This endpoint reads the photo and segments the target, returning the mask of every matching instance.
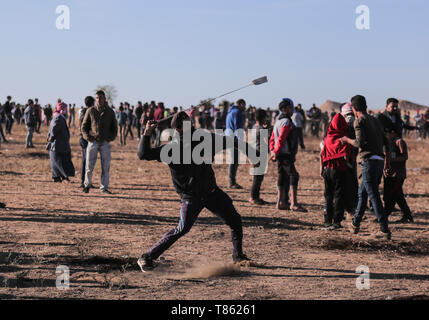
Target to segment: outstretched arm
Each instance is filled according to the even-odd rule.
[[[148,121],[142,138],[140,141],[138,150],[137,154],[140,160],[154,160],[161,161],[160,157],[161,149],[163,147],[152,148],[151,146],[151,142],[150,140],[153,132],[157,126],[156,121]]]

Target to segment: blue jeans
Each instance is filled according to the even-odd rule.
[[[384,162],[380,160],[368,160],[362,163],[362,181],[358,191],[358,203],[355,215],[353,219],[353,223],[355,226],[359,226],[364,216],[369,196],[369,198],[373,207],[382,232],[386,232],[389,230],[387,217],[384,210],[379,191],[379,185],[383,176]]]
[[[239,256],[243,253],[242,246],[243,233],[241,216],[237,212],[230,197],[226,193],[219,189],[218,189],[210,195],[209,198],[204,201],[197,200],[189,201],[182,200],[180,215],[180,220],[178,225],[165,234],[161,240],[149,250],[147,254],[154,260],[160,256],[180,238],[189,232],[197,219],[201,211],[206,208],[220,218],[224,223],[230,227],[231,231],[233,250],[233,256]]]
[[[33,145],[33,140],[32,142],[33,136],[33,132],[34,134],[35,127],[31,126],[26,126],[27,129],[26,144],[27,147],[32,147]]]

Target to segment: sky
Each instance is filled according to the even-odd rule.
[[[268,76],[269,83],[259,86],[253,86],[227,97],[230,102],[244,97],[248,104],[264,107],[276,108],[283,97],[289,97],[307,109],[314,103],[320,105],[328,99],[341,102],[349,101],[355,94],[365,95],[370,108],[382,108],[389,96],[429,105],[429,19],[429,1],[425,0],[161,0],[15,0],[0,2],[0,40],[0,102],[4,103],[7,95],[12,95],[14,101],[24,103],[30,98],[38,97],[41,104],[54,104],[59,96],[66,102],[82,105],[85,96],[93,94],[97,85],[114,85],[118,93],[115,105],[124,100],[134,104],[138,101],[163,101],[167,107],[196,105],[203,99],[214,97],[245,85],[261,76]],[[367,5],[370,11],[370,30],[357,30],[355,23],[358,16],[355,9],[360,5]],[[56,27],[58,5],[67,5],[70,9],[70,30],[59,30]]]

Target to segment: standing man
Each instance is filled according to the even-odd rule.
[[[5,116],[4,108],[5,107],[0,105],[0,144],[2,140],[5,144],[6,143],[8,142],[5,136],[5,132],[4,134],[2,123]]]
[[[356,139],[353,140],[347,137],[340,138],[341,142],[350,144],[358,148],[362,167],[362,181],[359,187],[359,199],[355,215],[351,224],[351,231],[356,235],[360,230],[360,225],[364,215],[369,197],[380,225],[380,229],[375,236],[378,238],[391,239],[391,232],[388,226],[388,218],[383,207],[379,191],[379,187],[383,174],[389,167],[389,143],[378,120],[367,113],[367,105],[365,97],[358,95],[351,99],[352,106],[356,119],[354,124]],[[382,150],[384,145],[385,151]]]
[[[391,157],[390,161],[391,165],[390,170],[386,172],[384,179],[384,195],[385,211],[388,218],[392,212],[397,202],[403,214],[403,218],[395,223],[413,223],[414,221],[411,211],[404,196],[403,187],[406,177],[406,162],[408,158],[407,144],[404,140],[398,137],[397,128],[393,126],[385,128],[386,135],[391,144]]]
[[[87,153],[88,141],[84,139],[83,135],[81,130],[80,134],[80,138],[79,143],[81,147],[82,151],[82,155],[81,176],[81,188],[85,188],[86,163]],[[82,107],[80,111],[79,118],[79,128],[82,128],[82,124],[85,117],[86,113],[89,108],[94,107],[95,99],[91,96],[87,96],[85,99],[85,107]]]
[[[109,174],[111,158],[111,147],[110,142],[114,141],[117,136],[118,126],[114,111],[107,104],[104,91],[99,90],[96,94],[96,105],[88,109],[85,115],[82,125],[81,130],[83,138],[88,141],[86,167],[86,172],[83,192],[88,193],[92,183],[92,176],[97,158],[97,154],[100,153],[101,163],[102,167],[101,182],[100,188],[102,193],[111,194],[108,188],[109,186]]]
[[[35,98],[34,110],[36,119],[36,124],[35,129],[36,133],[40,133],[40,129],[42,121],[42,109],[40,105],[39,106],[38,98]]]
[[[423,136],[424,124],[424,119],[418,108],[416,111],[416,113],[414,116],[414,121],[416,129],[416,139],[420,141]]]
[[[228,136],[234,136],[241,140],[244,140],[244,121],[243,112],[245,111],[246,103],[244,99],[239,99],[236,104],[232,104],[228,111],[226,119],[226,127],[225,134]],[[229,187],[235,189],[243,189],[243,187],[236,183],[236,176],[238,168],[239,162],[239,153],[237,150],[233,150],[233,162],[229,166]]]
[[[386,107],[384,112],[377,115],[377,118],[380,122],[383,128],[383,133],[385,128],[394,126],[395,130],[399,134],[399,138],[402,138],[403,130],[404,128],[408,130],[415,130],[416,128],[412,126],[405,124],[401,117],[399,106],[399,101],[394,98],[389,98],[386,103]]]
[[[6,119],[6,126],[5,128],[6,134],[11,134],[11,131],[13,123],[12,112],[12,108],[13,108],[11,100],[13,98],[10,96],[8,96],[6,101],[3,107],[4,108],[4,112]]]
[[[303,134],[303,129],[304,119],[302,114],[299,110],[298,107],[296,107],[293,114],[291,118],[296,129],[297,130],[298,142],[302,150],[306,150],[305,149]]]
[[[163,119],[164,117],[164,109],[165,111],[164,105],[162,102],[159,102],[155,110],[154,108],[154,112],[153,116],[155,121],[159,121]],[[161,128],[159,128],[157,127],[155,131],[155,145],[156,147],[160,146],[161,142]],[[155,103],[152,104],[155,105]]]
[[[139,141],[141,137],[141,132],[142,126],[140,121],[143,114],[143,106],[141,101],[138,101],[138,103],[135,112],[136,120],[137,136]]]
[[[426,109],[425,113],[423,115],[424,124],[423,128],[424,132],[424,138],[425,140],[428,136],[429,138],[429,109]]]
[[[35,130],[37,122],[35,112],[34,103],[32,99],[28,99],[28,105],[24,112],[24,118],[27,130],[26,143],[26,148],[35,148],[33,144],[32,137],[33,139],[33,134]]]
[[[132,129],[132,128],[134,121],[134,117],[133,110],[128,102],[125,103],[125,108],[126,108],[125,112],[127,116],[126,118],[126,122],[125,139],[127,138],[129,132],[131,139],[132,140],[134,139],[134,135]]]
[[[307,210],[298,204],[297,196],[299,179],[299,174],[297,171],[295,166],[296,156],[298,149],[298,141],[296,128],[294,126],[291,117],[294,111],[294,104],[292,100],[286,97],[279,105],[279,109],[280,113],[275,122],[269,144],[270,150],[272,153],[271,160],[278,163],[278,186],[277,209],[282,210],[289,210],[301,212],[307,212]],[[289,192],[292,185],[292,195],[291,204],[289,207]]]

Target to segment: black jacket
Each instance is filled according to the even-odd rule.
[[[168,164],[171,172],[174,187],[183,200],[193,200],[204,201],[212,193],[218,189],[214,172],[211,164],[207,163],[195,164],[192,160],[190,164],[183,164],[183,150],[187,150],[182,140],[174,140],[169,143],[173,151],[173,143],[181,150],[180,154],[181,156],[180,163],[176,164],[172,163]],[[161,162],[161,151],[164,146],[152,148],[149,136],[143,136],[139,145],[138,156],[140,160],[155,160]],[[212,146],[211,154],[207,155],[213,160],[216,154],[226,149],[228,145],[227,141],[230,139],[229,143],[234,145],[234,149],[238,149],[237,139],[232,137],[222,136],[211,133],[212,139]],[[203,142],[203,138],[199,141],[193,141],[191,147],[192,153],[199,144]],[[246,149],[246,156],[251,151],[257,153],[252,147],[245,143]],[[217,147],[215,141],[223,141]],[[220,140],[215,140],[216,138]]]
[[[404,128],[409,130],[413,130],[416,128],[415,127],[405,124],[402,119],[399,113],[394,115],[390,114],[386,109],[384,112],[377,115],[377,119],[378,119],[382,126],[383,132],[385,128],[393,125],[396,129],[398,133],[400,138],[402,137],[402,132]],[[395,122],[393,122],[393,116],[395,116]]]

